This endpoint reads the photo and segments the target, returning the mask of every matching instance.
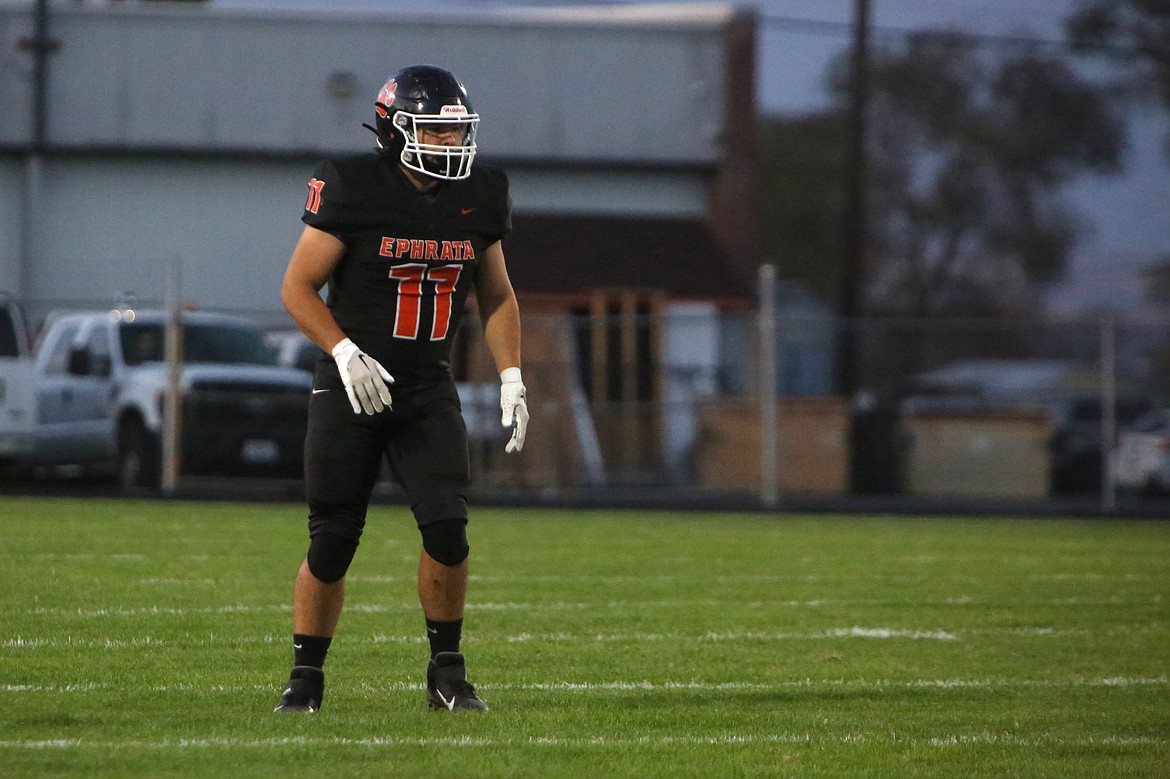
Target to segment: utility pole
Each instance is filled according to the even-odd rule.
[[[49,9],[48,0],[38,0],[34,12],[34,32],[31,39],[25,39],[20,42],[21,48],[33,52],[33,81],[31,115],[30,144],[34,153],[41,153],[47,141],[47,94],[48,64],[49,56],[57,49],[57,43],[49,38]]]
[[[48,0],[37,0],[33,10],[33,34],[18,41],[19,49],[30,53],[33,60],[31,94],[29,138],[25,160],[25,173],[22,190],[19,250],[13,281],[13,290],[18,296],[26,297],[29,293],[37,246],[43,179],[43,154],[48,143],[47,97],[49,58],[57,50],[58,42],[50,39],[50,12]]]
[[[847,399],[858,390],[860,327],[861,302],[864,289],[868,225],[866,137],[869,90],[868,65],[868,49],[870,18],[870,0],[855,0],[851,62],[851,100],[844,214],[844,246],[839,307],[843,323],[837,368],[839,392]]]

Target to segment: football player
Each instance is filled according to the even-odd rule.
[[[467,498],[470,476],[467,435],[449,359],[468,293],[474,289],[486,345],[500,374],[502,423],[512,431],[506,452],[522,450],[529,416],[522,379],[519,312],[500,243],[511,229],[509,182],[501,170],[475,162],[478,121],[464,87],[449,70],[420,64],[398,71],[384,84],[375,103],[376,151],[322,162],[309,180],[303,230],[288,265],[281,290],[282,302],[299,328],[325,352],[316,366],[305,447],[309,545],[294,585],[293,634],[294,665],[276,711],[313,712],[321,707],[324,689],[324,662],[342,610],[346,574],[363,532],[371,493],[384,460],[405,492],[421,535],[418,588],[431,654],[426,673],[428,703],[439,710],[486,710],[468,679],[460,647],[468,573]],[[326,301],[318,292],[328,283]]]

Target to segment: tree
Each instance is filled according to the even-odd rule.
[[[917,322],[964,315],[1005,317],[1036,310],[1036,283],[1059,280],[1078,237],[1076,218],[1061,197],[1061,186],[1079,175],[1116,173],[1123,146],[1123,123],[1115,107],[1060,58],[1035,51],[990,53],[959,33],[915,33],[900,43],[875,49],[871,57],[868,156],[870,207],[864,313],[912,317]],[[765,224],[792,231],[787,238],[767,242],[783,274],[799,269],[820,290],[840,279],[808,259],[815,253],[788,245],[802,236],[819,241],[821,263],[841,268],[839,232],[845,131],[851,87],[846,57],[836,62],[829,77],[835,101],[831,110],[774,128],[761,147],[788,160],[766,166],[764,182],[778,188],[765,204]],[[902,339],[903,370],[912,370],[929,360],[926,339]],[[909,343],[925,352],[904,357]],[[813,207],[823,208],[828,216],[808,216]]]
[[[1116,99],[1123,104],[1135,101],[1160,103],[1163,109],[1170,113],[1170,3],[1165,0],[1082,0],[1080,8],[1066,25],[1068,38],[1076,50],[1088,57],[1111,65],[1109,86]],[[1163,317],[1170,316],[1170,254],[1154,260],[1144,272],[1147,299]],[[1170,396],[1170,347],[1162,344],[1152,348],[1148,361],[1151,384],[1159,389],[1163,397]],[[1165,151],[1170,158],[1170,131],[1166,135]]]
[[[765,194],[761,230],[767,261],[776,265],[781,276],[799,281],[827,300],[835,300],[842,285],[841,232],[847,127],[844,117],[837,112],[828,112],[787,120],[773,120],[762,123],[759,131],[760,189]]]
[[[1087,56],[1117,65],[1118,76],[1112,85],[1114,94],[1123,98],[1156,99],[1170,111],[1170,4],[1164,0],[1082,0],[1079,10],[1069,20],[1066,27],[1068,37],[1074,48]],[[1170,154],[1170,134],[1166,150]]]
[[[978,311],[1002,311],[1032,303],[1031,283],[1059,279],[1076,237],[1075,219],[1060,197],[1060,186],[1084,172],[1106,174],[1118,171],[1124,124],[1098,90],[1080,79],[1066,62],[1031,51],[999,61],[961,34],[924,33],[911,36],[902,47],[877,50],[871,65],[870,160],[875,211],[869,300],[876,309],[922,316]],[[843,74],[833,81],[842,103],[847,99],[849,84]]]

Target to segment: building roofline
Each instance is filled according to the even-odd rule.
[[[269,23],[275,18],[313,22],[323,20],[361,23],[394,19],[415,22],[438,20],[444,24],[491,25],[513,28],[521,26],[590,29],[619,29],[626,28],[665,33],[698,29],[718,29],[726,25],[740,11],[730,3],[652,3],[617,5],[606,3],[556,7],[484,7],[470,2],[435,5],[420,9],[416,3],[382,2],[368,5],[356,4],[348,7],[300,5],[290,6],[277,0],[252,6],[218,4],[213,2],[163,3],[135,2],[52,5],[52,16],[119,16],[135,18],[199,19],[213,17]],[[0,12],[27,12],[36,4],[31,1],[0,0]]]

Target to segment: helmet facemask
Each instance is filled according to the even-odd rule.
[[[479,117],[460,104],[443,106],[439,114],[414,114],[399,110],[394,113],[392,123],[404,142],[399,156],[402,164],[410,169],[428,176],[445,180],[455,180],[467,178],[470,174],[477,147],[475,140]],[[424,143],[420,139],[424,130],[429,127],[435,128],[440,132],[449,128],[457,130],[460,137],[456,145]]]

